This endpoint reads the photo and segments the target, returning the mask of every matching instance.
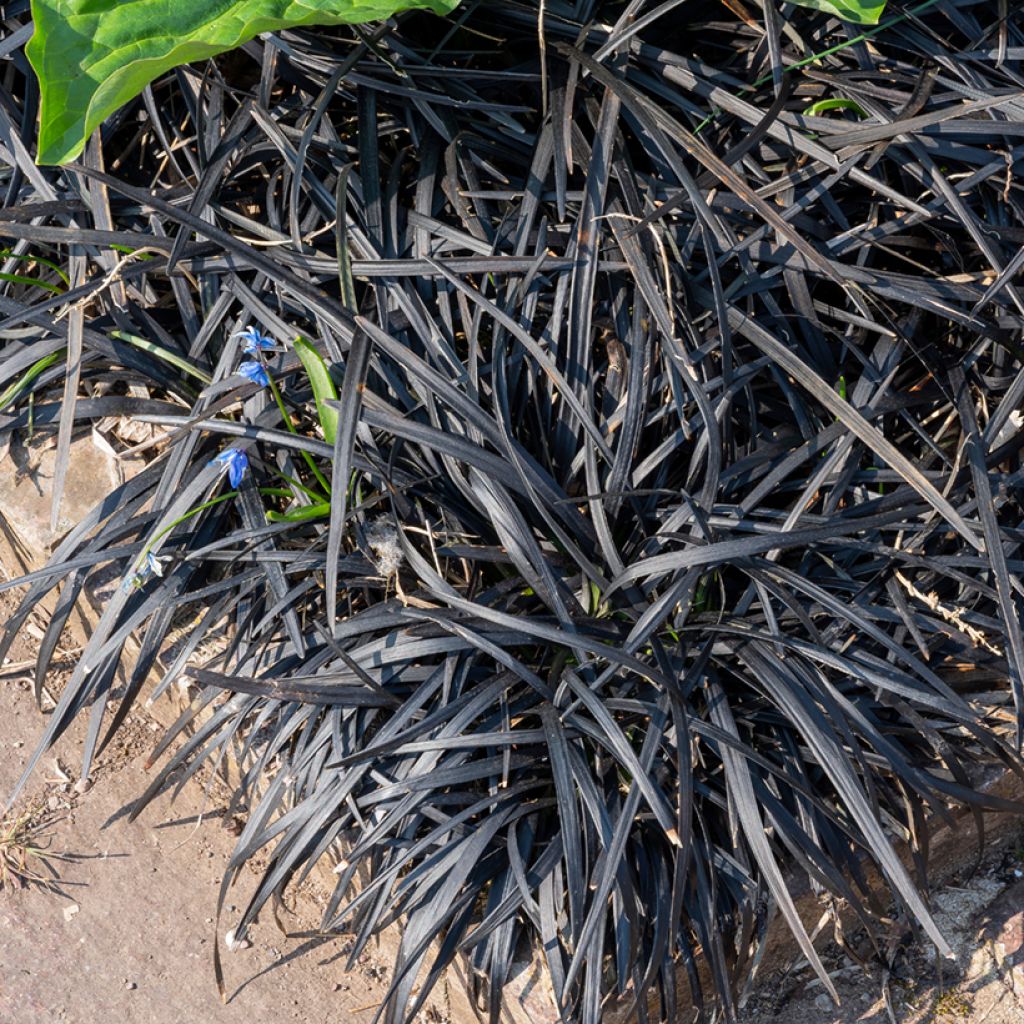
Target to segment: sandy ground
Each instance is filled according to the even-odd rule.
[[[229,1001],[222,1005],[214,980],[212,954],[217,889],[235,838],[223,822],[216,794],[204,804],[202,788],[190,786],[173,805],[165,798],[156,801],[135,824],[124,821],[121,812],[146,784],[143,763],[155,740],[154,725],[137,716],[100,761],[93,787],[81,795],[74,791],[82,729],[76,729],[54,754],[47,755],[17,807],[35,807],[54,820],[51,850],[72,855],[75,860],[58,864],[65,896],[34,890],[0,892],[0,1024],[219,1024],[233,1021],[320,1024],[370,1024],[381,1000],[383,969],[369,957],[349,975],[344,970],[345,939],[321,943],[286,938],[271,919],[258,923],[251,948],[223,954]],[[9,666],[0,678],[0,797],[6,801],[41,732],[44,720],[36,709],[27,677],[12,675]],[[310,887],[297,902],[298,911],[282,918],[289,931],[309,930],[317,925],[316,903],[325,895]],[[247,872],[228,908],[240,909],[256,874]],[[14,665],[31,656],[31,636],[10,653]],[[0,595],[0,619],[6,618],[6,595]]]

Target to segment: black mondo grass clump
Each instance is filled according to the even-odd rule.
[[[732,1015],[775,910],[832,992],[791,895],[801,882],[875,938],[898,915],[947,953],[924,899],[929,828],[964,804],[976,812],[1013,805],[976,790],[981,765],[1018,766],[1024,649],[1021,633],[1024,193],[1021,188],[1024,27],[1012,4],[956,0],[892,4],[880,29],[861,32],[824,14],[743,0],[654,3],[550,0],[537,3],[467,3],[446,21],[416,14],[364,29],[290,32],[163,78],[104,127],[80,163],[52,171],[31,164],[36,96],[22,53],[28,5],[8,3],[0,102],[4,259],[0,313],[0,436],[7,444],[56,443],[58,498],[72,440],[98,422],[146,425],[145,464],[59,542],[45,568],[21,579],[22,604],[4,629],[0,658],[34,607],[58,592],[36,668],[39,688],[74,605],[115,572],[100,621],[49,718],[41,752],[79,715],[88,719],[83,776],[135,703],[183,684],[193,699],[152,755],[159,766],[137,806],[232,756],[242,768],[232,806],[248,812],[221,894],[257,852],[266,866],[234,934],[328,853],[341,858],[323,929],[354,933],[353,960],[379,930],[401,921],[402,942],[381,1020],[411,1020],[448,963],[461,958],[482,1011],[497,1021],[504,984],[532,958],[544,965],[564,1020],[595,1024],[609,1006],[672,1021],[687,1004]],[[891,906],[867,882],[870,866],[888,883]]]

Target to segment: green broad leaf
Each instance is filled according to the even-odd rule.
[[[400,10],[418,8],[444,14],[457,7],[458,0],[174,0],[31,0],[35,31],[25,51],[40,80],[41,106],[38,163],[61,164],[76,158],[94,128],[158,77],[178,65],[205,59],[234,48],[262,33],[303,26],[360,23],[386,18]]]
[[[792,0],[796,5],[820,11],[834,15],[846,21],[861,24],[877,24],[885,10],[888,0]]]
[[[309,379],[313,393],[320,423],[326,441],[333,445],[336,437],[339,417],[337,410],[329,406],[327,401],[338,401],[338,393],[325,362],[314,346],[302,337],[295,339],[294,348],[301,361]]]

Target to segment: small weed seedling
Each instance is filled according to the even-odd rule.
[[[64,855],[52,852],[49,848],[53,833],[49,830],[53,823],[38,807],[10,814],[0,820],[0,892],[36,887],[53,892],[58,891],[59,875],[50,861],[67,859]]]

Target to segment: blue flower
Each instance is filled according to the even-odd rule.
[[[266,387],[269,383],[269,378],[267,373],[263,366],[258,362],[254,361],[247,361],[240,364],[237,370],[237,373],[252,382],[262,387]]]
[[[246,355],[254,355],[261,351],[269,350],[274,348],[274,343],[272,339],[266,336],[260,334],[259,330],[253,326],[247,327],[236,336],[243,338],[244,342],[243,350]]]
[[[151,576],[163,577],[163,568],[160,559],[150,551],[148,551],[137,569],[127,575],[122,583],[121,588],[124,592],[129,593],[142,587]]]
[[[236,489],[240,484],[248,467],[248,458],[244,451],[236,448],[228,448],[218,454],[215,458],[211,460],[210,465],[219,464],[222,469],[226,468],[231,486]]]
[[[121,586],[121,590],[125,593],[129,594],[143,585],[144,581],[144,577],[138,572],[133,572],[124,577]]]

